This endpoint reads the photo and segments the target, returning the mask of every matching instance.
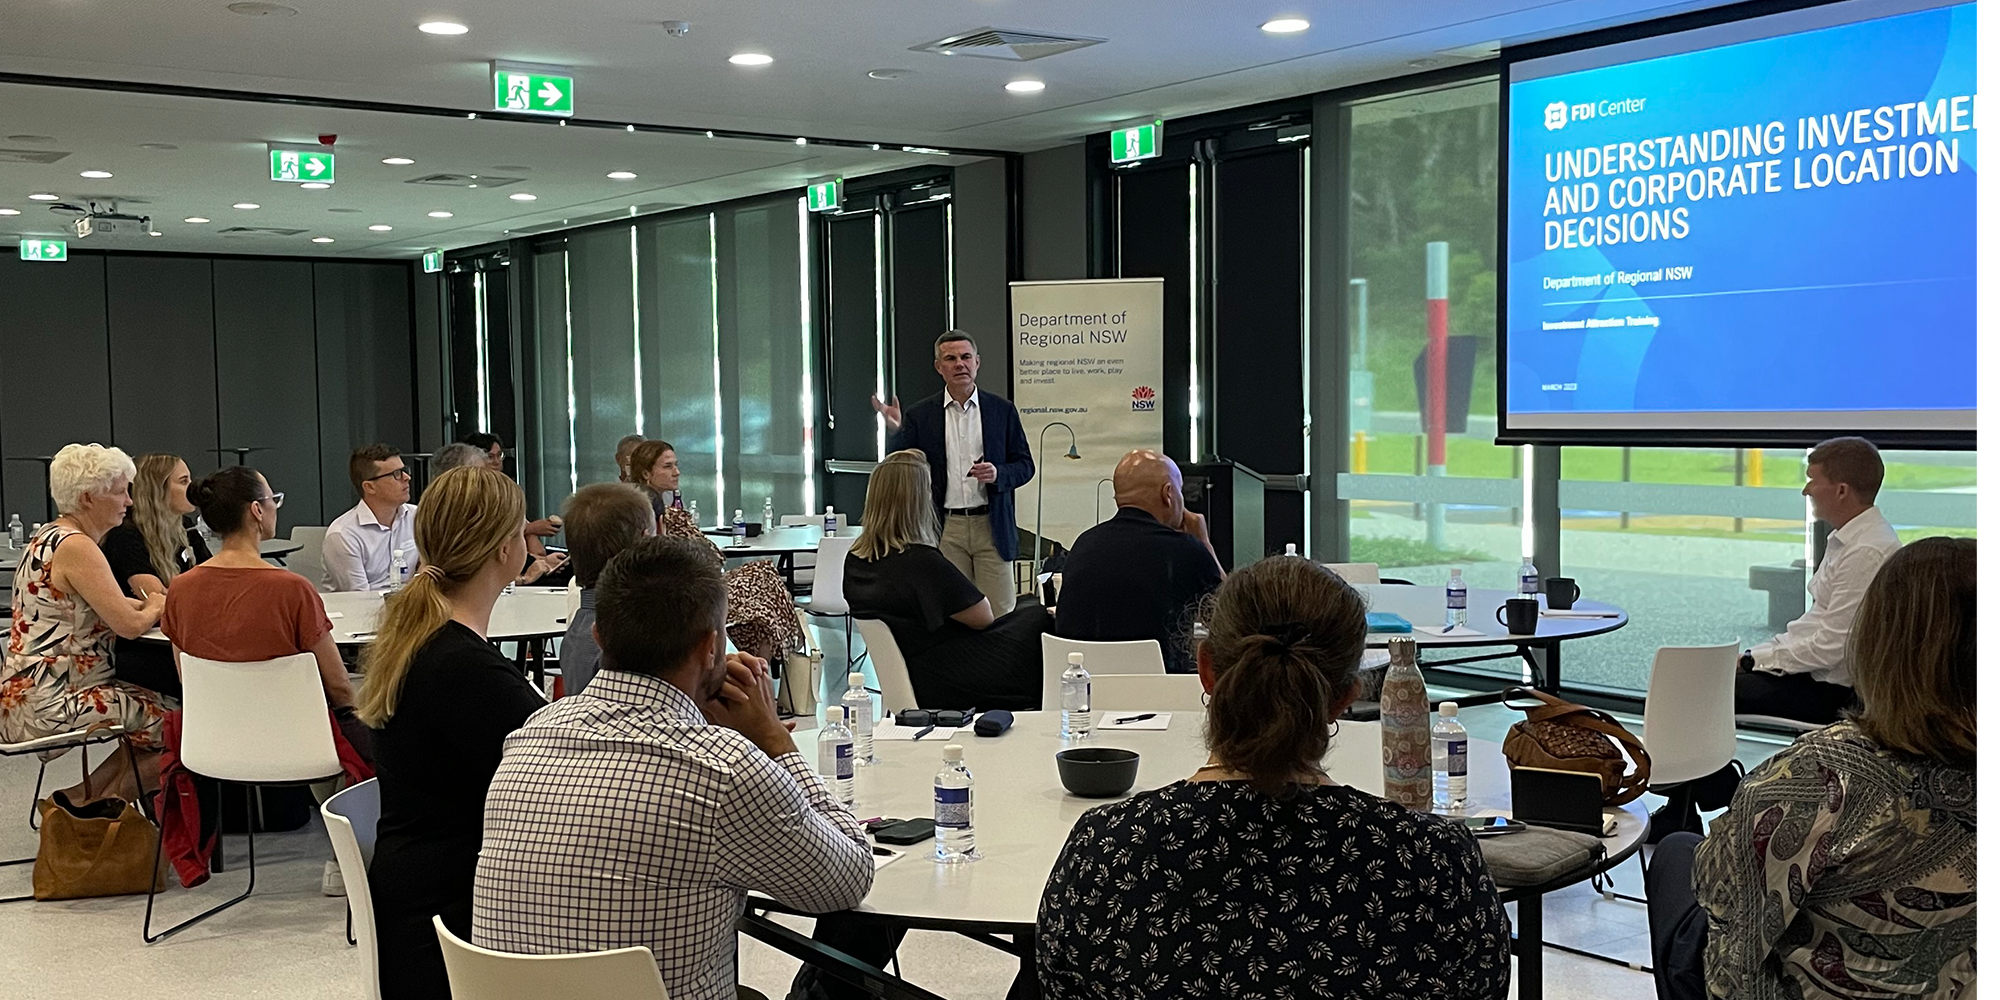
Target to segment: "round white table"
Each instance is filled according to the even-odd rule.
[[[910,926],[980,935],[1013,934],[1013,953],[1033,962],[1032,938],[1043,888],[1074,823],[1087,810],[1114,800],[1077,798],[1061,788],[1053,755],[1067,746],[1058,734],[1059,712],[1020,712],[1012,729],[998,738],[977,738],[968,729],[949,741],[961,745],[974,779],[975,830],[982,859],[969,864],[940,865],[931,860],[929,841],[894,849],[908,852],[877,871],[874,885],[858,911],[894,918]],[[877,765],[856,768],[856,817],[926,817],[932,814],[932,783],[945,741],[877,740]],[[1605,810],[1615,818],[1614,835],[1605,839],[1606,857],[1598,866],[1553,884],[1502,889],[1502,899],[1517,903],[1518,996],[1524,1000],[1541,995],[1541,896],[1613,868],[1639,849],[1648,832],[1648,816],[1637,804]],[[1135,790],[1155,789],[1186,777],[1206,760],[1199,713],[1178,712],[1165,731],[1098,731],[1080,745],[1126,748],[1142,755]],[[1378,723],[1343,722],[1323,763],[1334,780],[1379,795],[1382,789],[1381,732]],[[1511,808],[1509,774],[1498,744],[1474,739],[1469,746],[1468,814]],[[816,731],[800,728],[794,740],[809,760],[816,759]],[[1100,720],[1147,711],[1147,706],[1114,706],[1099,714]],[[755,916],[745,919],[753,935],[765,938]],[[775,908],[767,899],[753,895],[753,907]]]
[[[541,587],[516,587],[514,594],[502,594],[496,602],[489,624],[488,639],[495,641],[527,641],[559,636],[567,629],[568,606],[565,588]],[[373,640],[386,592],[341,592],[320,594],[332,625],[336,643],[342,645],[364,645]],[[165,642],[167,638],[156,628],[143,635],[143,639]]]
[[[1415,640],[1422,665],[1432,667],[1519,655],[1534,668],[1535,662],[1527,650],[1542,650],[1541,675],[1537,686],[1552,693],[1560,693],[1560,655],[1563,642],[1607,633],[1623,627],[1630,619],[1622,609],[1599,601],[1579,600],[1567,611],[1552,611],[1544,606],[1534,633],[1515,635],[1496,619],[1496,610],[1519,593],[1498,589],[1475,588],[1467,590],[1467,626],[1442,635],[1424,631],[1424,627],[1441,629],[1445,624],[1445,588],[1391,584],[1365,584],[1354,587],[1369,601],[1369,611],[1398,614],[1410,622],[1414,631],[1402,634],[1370,633],[1366,639],[1370,648],[1385,648],[1392,638],[1407,637]],[[1445,660],[1423,657],[1426,651],[1470,647],[1507,648],[1513,653],[1492,652]]]
[[[766,529],[755,537],[746,538],[742,546],[730,544],[731,529],[727,526],[702,528],[703,532],[714,540],[725,558],[773,558],[778,571],[790,583],[794,583],[796,555],[815,553],[825,533],[820,525],[801,525]],[[836,537],[849,538],[858,537],[861,528],[851,525],[836,531]]]

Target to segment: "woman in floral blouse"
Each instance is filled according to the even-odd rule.
[[[1884,563],[1863,599],[1849,640],[1848,657],[1861,709],[1849,719],[1805,736],[1749,773],[1705,841],[1692,833],[1673,834],[1657,848],[1649,878],[1656,974],[1662,997],[1783,998],[1970,998],[1975,986],[1975,541],[1933,536],[1906,546]]]
[[[1214,597],[1196,664],[1209,701],[1207,733],[1210,760],[1186,779],[1086,813],[1073,829],[1041,899],[1037,959],[1042,992],[1052,1000],[1105,997],[1349,997],[1502,998],[1508,994],[1509,924],[1478,847],[1463,826],[1333,782],[1322,769],[1330,725],[1353,699],[1366,632],[1365,601],[1330,571],[1306,559],[1275,557],[1231,574]]]

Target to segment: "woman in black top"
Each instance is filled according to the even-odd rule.
[[[843,592],[854,617],[883,620],[890,628],[910,671],[911,682],[921,708],[1033,710],[1040,704],[1041,635],[1048,627],[1048,615],[1040,603],[1026,602],[997,620],[986,597],[931,544],[937,533],[928,462],[921,451],[910,449],[887,455],[871,475],[863,516],[864,527],[844,565]]]
[[[448,470],[427,486],[413,529],[424,562],[404,588],[387,596],[377,637],[362,656],[365,679],[357,714],[377,731],[373,752],[382,800],[377,845],[369,876],[376,914],[381,995],[384,999],[448,997],[450,992],[431,917],[440,914],[452,932],[469,941],[474,874],[481,841],[486,792],[500,760],[503,739],[546,702],[521,673],[484,638],[493,606],[526,557],[524,502],[520,488],[499,472],[481,467]]]
[[[99,545],[126,596],[141,600],[149,593],[165,593],[176,576],[211,558],[205,540],[185,520],[196,509],[186,496],[192,478],[184,460],[170,454],[154,453],[140,456],[135,463],[137,472],[131,485],[133,503],[124,522],[106,534]],[[118,638],[113,646],[114,673],[119,679],[179,699],[183,689],[168,644]]]
[[[1356,696],[1356,674],[1366,635],[1365,602],[1332,572],[1309,560],[1276,556],[1227,577],[1205,618],[1210,633],[1197,650],[1198,672],[1210,698],[1206,731],[1210,760],[1186,779],[1083,814],[1055,865],[1041,902],[1037,958],[1042,993],[1051,1000],[1088,997],[1393,996],[1436,998],[1503,998],[1508,994],[1510,929],[1494,885],[1470,832],[1447,818],[1418,813],[1332,781],[1319,765],[1329,746],[1328,726]]]

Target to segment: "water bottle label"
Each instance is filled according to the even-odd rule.
[[[971,824],[971,788],[934,788],[934,824],[939,827],[958,829],[968,828]]]
[[[1467,592],[1463,589],[1447,589],[1447,608],[1453,610],[1464,610],[1467,606]]]
[[[853,747],[851,743],[841,743],[821,747],[820,760],[820,771],[823,777],[838,779],[851,778],[853,774]]]
[[[1446,765],[1447,773],[1451,775],[1464,775],[1467,770],[1467,741],[1463,739],[1446,740]]]

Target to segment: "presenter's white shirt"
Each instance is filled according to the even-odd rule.
[[[1848,636],[1863,596],[1883,563],[1901,547],[1899,536],[1878,508],[1872,506],[1829,535],[1825,555],[1808,584],[1812,607],[1788,626],[1785,632],[1750,650],[1757,670],[1780,674],[1808,673],[1817,681],[1852,686],[1846,649]]]
[[[976,388],[963,404],[952,399],[948,391],[944,396],[946,457],[946,481],[944,505],[947,510],[972,508],[985,505],[987,501],[984,484],[965,474],[973,464],[983,460],[983,427]]]
[[[381,591],[390,589],[394,550],[402,550],[411,573],[415,572],[419,559],[414,537],[414,517],[418,509],[414,504],[402,504],[388,525],[381,524],[371,509],[363,502],[335,519],[328,527],[323,546],[323,561],[326,590],[333,592]]]

